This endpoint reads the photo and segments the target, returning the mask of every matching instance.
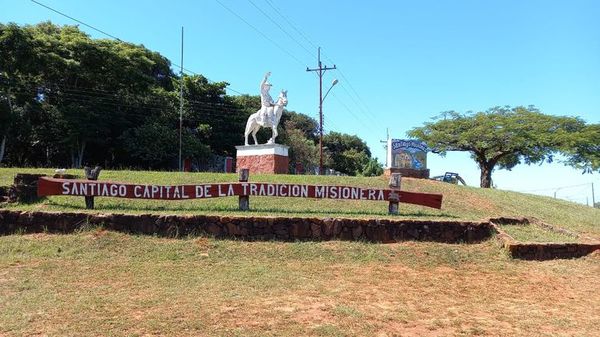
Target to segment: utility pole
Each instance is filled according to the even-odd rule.
[[[592,192],[592,207],[596,207],[595,200],[594,185],[593,181],[591,184]]]
[[[388,150],[389,132],[389,128],[386,128],[386,140],[380,140],[380,143],[384,143],[385,145],[383,146],[385,150],[386,163],[386,167],[389,167],[388,162]]]
[[[181,51],[180,74],[180,105],[179,128],[179,150],[178,163],[179,163],[178,167],[180,172],[183,171],[182,168],[182,123],[183,101],[183,84],[184,86],[183,77],[183,54],[184,32],[184,28],[182,25],[181,32]]]
[[[323,173],[323,112],[322,107],[323,103],[322,90],[322,77],[326,70],[336,69],[336,66],[331,67],[323,66],[321,61],[320,54],[320,47],[318,47],[318,68],[310,69],[307,67],[306,72],[316,71],[319,77],[319,122],[320,142],[319,146],[320,150],[320,159],[319,174],[322,175]]]

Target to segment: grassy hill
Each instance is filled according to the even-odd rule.
[[[395,218],[477,220],[498,216],[517,217],[536,217],[547,223],[571,229],[580,233],[600,237],[600,210],[569,202],[552,198],[507,191],[462,186],[427,180],[404,178],[402,182],[402,190],[408,191],[443,194],[444,198],[441,210],[400,203],[400,214]],[[237,197],[198,200],[174,201],[140,200],[109,198],[96,198],[96,212],[145,213],[214,214],[222,215],[229,214],[266,216],[273,215],[311,217],[374,217],[387,218],[387,203],[372,201],[345,201],[337,200],[261,197],[251,197],[251,212],[238,212],[237,207]],[[114,171],[108,170],[102,172],[100,176],[101,180],[150,184],[176,184],[222,182],[237,182],[237,174],[189,173],[137,171]],[[250,181],[259,182],[279,182],[313,184],[359,186],[385,188],[388,182],[385,177],[345,177],[323,176],[269,175],[250,175]],[[22,210],[74,211],[85,211],[83,198],[54,196],[39,203],[31,204],[8,204],[0,207]],[[34,169],[0,168],[0,186],[7,186],[11,184],[15,174],[21,172],[53,174],[52,169]],[[72,170],[68,173],[82,175],[81,171]]]
[[[527,261],[511,259],[495,239],[475,244],[447,244],[427,242],[402,242],[390,244],[340,241],[318,242],[294,242],[221,240],[209,237],[166,238],[113,232],[100,228],[83,228],[75,233],[64,235],[44,233],[0,236],[0,329],[0,336],[48,335],[211,336],[597,336],[600,316],[589,314],[600,311],[600,253],[573,260]],[[549,223],[600,236],[600,211],[564,201],[510,192],[458,186],[432,181],[404,179],[402,189],[444,194],[443,210],[401,204],[400,218],[435,219],[477,219],[496,216],[535,216]],[[252,214],[264,216],[273,214],[318,217],[386,217],[386,202],[346,201],[251,197]],[[96,198],[97,212],[247,214],[236,211],[237,200],[233,198],[176,202]],[[236,181],[238,176],[224,174],[106,171],[101,174],[101,179],[128,182],[171,184],[225,181]],[[388,182],[383,178],[364,178],[266,175],[250,177],[252,181],[276,181],[385,187]],[[51,197],[39,203],[1,205],[9,209],[83,211],[82,197]],[[17,172],[35,172],[52,174],[51,170],[19,169],[0,169],[0,185],[9,185]]]

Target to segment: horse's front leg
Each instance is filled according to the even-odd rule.
[[[272,137],[269,139],[268,143],[271,144],[275,143],[275,140],[278,135],[277,128],[276,126],[272,126]]]

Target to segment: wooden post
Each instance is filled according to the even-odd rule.
[[[45,176],[45,174],[32,174],[16,173],[14,180],[14,185],[9,189],[8,193],[8,197],[9,201],[14,202],[18,202],[27,203],[34,202],[40,199],[37,194],[37,187],[38,181],[40,177]]]
[[[394,191],[390,194],[389,199],[388,214],[393,215],[397,215],[399,212],[399,193],[395,192],[400,190],[401,186],[401,173],[392,173],[389,182],[389,187]]]
[[[101,166],[97,166],[93,169],[90,169],[92,168],[86,166],[84,169],[86,179],[91,180],[97,180],[101,170]],[[83,197],[85,198],[86,209],[94,209],[94,197],[92,196],[87,196]]]
[[[239,198],[239,210],[243,211],[247,211],[250,209],[249,206],[249,196],[247,195],[240,195]],[[249,169],[245,168],[243,168],[239,170],[239,182],[248,182],[249,178]]]

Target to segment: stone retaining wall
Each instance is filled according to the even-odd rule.
[[[54,232],[65,233],[72,232],[85,225],[102,225],[105,229],[134,233],[176,237],[180,236],[204,234],[219,237],[230,237],[248,240],[283,240],[287,241],[302,240],[361,240],[384,243],[411,240],[457,243],[462,242],[469,243],[478,242],[490,238],[492,233],[491,228],[487,222],[406,220],[370,219],[257,217],[192,215],[194,216],[144,214],[140,215],[72,213],[30,212],[0,210],[0,236],[20,231],[28,233],[35,232]]]
[[[580,238],[579,234],[563,229],[559,227],[546,224],[535,218],[498,218],[490,220],[489,224],[497,234],[497,238],[501,241],[503,246],[512,258],[531,260],[545,260],[560,259],[579,258],[590,254],[597,250],[600,250],[600,242],[560,243],[549,243],[521,242],[517,241],[511,236],[501,229],[497,224],[524,225],[535,225],[550,230],[574,236]],[[591,239],[584,236],[583,239]]]
[[[518,242],[493,223],[501,222],[515,224],[532,223],[528,218],[518,219],[509,218],[493,219],[487,222],[375,219],[258,217],[231,216],[179,215],[162,215],[144,214],[140,215],[43,212],[28,212],[5,210],[0,210],[0,235],[6,235],[17,232],[33,233],[38,232],[69,233],[86,226],[102,226],[109,230],[140,234],[180,237],[190,235],[209,235],[220,238],[235,238],[245,240],[282,240],[286,241],[305,240],[321,241],[326,240],[361,240],[386,243],[413,240],[452,243],[476,243],[490,238],[495,231],[512,258],[532,260],[543,260],[582,257],[600,249],[600,242],[580,243],[527,243]]]
[[[0,186],[0,202],[7,202],[8,200],[8,195],[10,187],[6,186]]]
[[[505,248],[510,252],[511,257],[528,260],[542,260],[561,259],[576,258],[585,256],[597,250],[600,250],[600,243],[517,243],[513,243],[505,244]]]
[[[37,194],[37,187],[38,179],[43,176],[47,176],[44,174],[33,174],[17,173],[14,178],[14,184],[6,189],[5,195],[0,195],[2,202],[6,201],[13,202],[22,202],[27,203],[36,201],[41,199]]]

